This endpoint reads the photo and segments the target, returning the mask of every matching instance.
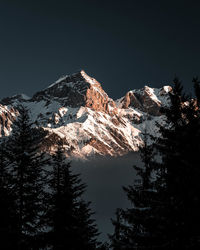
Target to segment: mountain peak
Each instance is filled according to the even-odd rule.
[[[50,88],[55,87],[55,85],[59,86],[61,84],[65,84],[66,86],[67,82],[70,87],[72,84],[73,83],[81,82],[82,84],[87,83],[91,84],[90,85],[98,83],[95,79],[86,74],[87,73],[83,70],[81,70],[75,73],[70,75],[66,75],[61,77],[55,82],[49,86],[48,85],[47,89]]]
[[[113,100],[109,98],[105,91],[102,88],[100,83],[92,77],[88,76],[84,70],[78,72],[71,75],[67,75],[62,77],[52,84],[47,88],[42,91],[38,92],[31,98],[35,101],[39,101],[43,100],[50,101],[55,100],[59,102],[64,106],[74,107],[73,108],[82,106],[87,107],[93,109],[97,111],[103,111],[107,113],[115,108],[115,104]]]
[[[130,108],[135,108],[143,112],[145,112],[151,115],[156,116],[160,116],[160,109],[161,105],[168,106],[170,102],[169,98],[169,94],[172,90],[173,89],[169,86],[165,86],[161,88],[152,88],[146,85],[143,88],[139,89],[135,89],[127,92],[125,96],[124,97],[117,100],[117,106],[125,109]]]
[[[89,75],[88,76],[84,70],[81,70],[79,73],[85,81],[91,84],[94,84],[98,82],[93,78],[92,79]]]
[[[156,123],[165,121],[159,111],[161,106],[170,105],[169,91],[171,93],[171,86],[166,86],[158,89],[147,86],[143,88],[129,91],[126,95],[115,102],[110,98],[102,88],[100,83],[93,78],[87,75],[83,69],[73,74],[64,76],[47,88],[36,93],[31,99],[24,95],[17,95],[0,100],[0,137],[9,135],[12,130],[12,123],[19,114],[18,105],[22,104],[30,110],[31,119],[36,126],[46,130],[48,134],[42,146],[41,150],[53,152],[56,147],[56,142],[61,141],[65,147],[67,156],[70,156],[83,158],[92,154],[109,155],[122,155],[131,151],[136,151],[142,142],[142,136],[140,133],[144,131],[144,127],[148,129],[148,133],[157,136]]]

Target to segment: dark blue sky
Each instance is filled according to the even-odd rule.
[[[175,1],[123,0],[56,0],[25,0],[0,0],[0,98],[18,93],[24,93],[31,95],[35,92],[44,88],[63,75],[73,73],[82,69],[102,83],[104,89],[112,98],[118,98],[130,89],[141,87],[146,84],[155,87],[170,83],[175,75],[180,77],[188,90],[191,86],[191,80],[194,75],[200,75],[200,4],[196,1],[173,0]]]

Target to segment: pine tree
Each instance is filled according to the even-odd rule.
[[[99,235],[95,222],[95,221],[92,217],[94,213],[91,211],[90,206],[91,202],[86,202],[82,199],[81,199],[78,204],[78,206],[77,210],[75,214],[77,218],[77,226],[79,238],[79,241],[77,245],[77,249],[89,250],[93,250],[98,248],[100,245],[100,244],[97,240],[97,236]]]
[[[141,178],[142,183],[137,186],[136,185],[125,188],[129,199],[132,203],[133,207],[122,211],[120,217],[120,223],[116,223],[120,232],[120,240],[113,249],[198,249],[200,245],[200,237],[199,228],[200,216],[199,212],[200,206],[200,199],[199,195],[200,185],[199,181],[200,173],[199,163],[200,143],[200,109],[199,105],[200,91],[199,81],[196,77],[193,81],[196,95],[196,99],[189,97],[182,93],[183,88],[179,80],[175,78],[174,82],[173,91],[169,93],[171,101],[171,107],[161,107],[161,112],[166,116],[165,125],[158,125],[161,136],[157,138],[153,146],[153,150],[156,154],[157,160],[152,162],[151,157],[151,153],[145,145],[141,153],[141,157],[144,163],[145,169],[135,168]],[[113,235],[111,241],[114,247]]]
[[[12,133],[7,142],[5,150],[6,154],[6,158],[9,164],[9,173],[11,177],[10,182],[11,192],[15,200],[15,216],[17,219],[17,223],[15,228],[17,237],[17,244],[15,249],[39,249],[35,240],[41,228],[40,222],[42,211],[43,187],[43,168],[47,163],[44,154],[39,152],[41,142],[45,135],[45,133],[40,132],[32,126],[27,109],[21,106],[17,109],[19,110],[19,115],[13,124]]]
[[[157,193],[156,202],[158,204],[156,209],[157,213],[157,220],[159,224],[160,232],[162,237],[161,237],[160,241],[156,242],[155,248],[158,247],[161,249],[173,248],[177,247],[175,242],[178,236],[177,234],[178,232],[176,224],[178,223],[178,209],[176,205],[177,198],[175,189],[177,192],[180,186],[177,181],[181,171],[181,166],[180,162],[181,158],[180,152],[181,154],[182,134],[182,130],[186,122],[184,117],[183,110],[183,103],[188,100],[182,92],[183,88],[180,81],[176,78],[174,80],[173,92],[169,93],[170,97],[171,103],[170,107],[162,107],[160,112],[166,116],[165,125],[158,125],[161,136],[157,139],[154,145],[156,149],[158,154],[161,158],[161,162],[157,164],[156,175],[155,188]]]
[[[5,141],[1,139],[0,148],[0,243],[2,248],[6,250],[7,249],[14,249],[16,245],[15,225],[16,225],[17,221],[17,219],[15,215],[15,210],[14,197],[13,197],[9,183],[10,178],[8,168],[8,162],[6,161],[5,154]]]
[[[114,227],[114,231],[113,235],[109,235],[110,240],[111,242],[111,246],[113,250],[123,249],[124,242],[123,242],[125,235],[124,236],[124,231],[123,229],[126,229],[126,227],[124,228],[123,223],[122,225],[122,220],[121,209],[117,208],[119,209],[116,209],[115,216],[116,219],[111,219],[112,223]]]
[[[154,202],[156,194],[153,186],[154,184],[152,173],[153,175],[153,164],[154,152],[152,147],[148,143],[148,135],[145,130],[144,137],[144,145],[141,147],[140,152],[141,159],[143,163],[142,167],[134,166],[134,167],[139,178],[137,180],[134,185],[132,185],[123,188],[126,193],[128,198],[131,203],[131,207],[127,209],[118,209],[116,212],[116,220],[112,220],[115,230],[114,234],[110,236],[112,250],[131,249],[147,249],[150,247],[152,247],[159,238],[159,230],[155,223],[155,206]],[[152,223],[154,218],[154,224]]]
[[[200,208],[200,197],[199,193],[200,187],[199,179],[200,175],[199,159],[200,149],[200,93],[200,83],[197,77],[193,79],[194,86],[195,98],[190,99],[190,100],[185,107],[184,111],[184,115],[187,122],[184,128],[182,137],[186,143],[183,144],[183,139],[182,142],[182,170],[181,181],[183,193],[179,192],[182,198],[182,216],[184,219],[181,225],[182,233],[184,240],[186,246],[195,248],[200,246],[200,235],[199,230],[200,216],[199,212]]]
[[[199,210],[200,206],[199,195],[199,190],[200,186],[198,180],[200,176],[200,170],[198,160],[198,156],[200,152],[199,142],[200,136],[200,119],[197,100],[186,97],[182,92],[182,87],[180,82],[175,78],[173,91],[170,95],[172,105],[168,108],[163,108],[162,111],[166,116],[167,120],[167,126],[160,126],[161,137],[157,141],[155,146],[162,159],[162,161],[158,169],[157,183],[156,188],[159,194],[158,200],[162,205],[158,210],[158,217],[160,221],[160,230],[165,237],[159,245],[160,249],[195,249],[199,247],[200,241],[200,237],[198,225],[200,221]],[[198,90],[199,88],[196,81],[195,89]]]
[[[50,229],[47,235],[47,241],[48,245],[53,247],[53,249],[58,250],[62,250],[66,249],[71,250],[85,249],[90,250],[96,249],[98,244],[96,239],[98,232],[94,223],[94,219],[91,219],[92,214],[89,205],[91,203],[87,203],[82,200],[82,195],[84,192],[86,187],[85,184],[82,184],[79,175],[73,174],[70,169],[71,167],[70,163],[66,163],[66,158],[64,155],[63,150],[61,146],[59,146],[58,149],[53,158],[53,170],[52,175],[49,182],[49,198],[47,203],[48,209],[46,216],[47,220],[47,224]]]

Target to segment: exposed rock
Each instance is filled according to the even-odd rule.
[[[124,98],[120,100],[120,105],[123,109],[127,109],[131,107],[142,111],[154,116],[159,116],[161,115],[160,110],[161,105],[163,104],[159,97],[167,96],[168,98],[168,93],[172,91],[172,88],[169,86],[165,86],[159,90],[151,88],[147,86],[144,87],[144,88],[136,90],[129,91],[125,96]],[[155,90],[156,90],[157,93],[155,93]]]
[[[16,109],[12,107],[8,108],[7,106],[4,106],[0,104],[0,128],[1,136],[8,136],[10,133],[12,129],[12,124],[14,120],[15,120],[17,115],[19,114],[17,110]]]
[[[114,108],[116,108],[115,103],[112,99],[109,98],[102,88],[100,83],[93,78],[89,77],[83,70],[79,72],[70,76],[63,77],[60,81],[58,80],[55,84],[51,85],[46,89],[35,94],[32,99],[34,101],[49,100],[55,99],[62,103],[62,105],[66,106],[73,107],[73,108],[82,106],[87,107],[93,109],[97,111],[103,111],[108,113],[112,113]],[[109,109],[109,106],[112,107],[112,110]]]
[[[50,153],[55,151],[57,144],[61,143],[64,146],[66,155],[70,157],[81,158],[83,159],[87,157],[95,154],[116,156],[125,154],[131,151],[136,151],[142,143],[142,138],[141,133],[146,126],[150,134],[156,135],[157,131],[155,127],[156,122],[162,122],[163,118],[160,113],[159,110],[162,105],[169,105],[168,93],[171,91],[169,85],[159,89],[153,89],[146,86],[142,89],[133,90],[128,92],[125,96],[115,102],[109,97],[102,88],[100,83],[93,78],[89,77],[83,70],[73,75],[63,77],[47,88],[37,93],[31,98],[24,95],[16,95],[12,97],[6,98],[0,101],[0,136],[8,136],[11,132],[13,122],[19,114],[17,110],[18,105],[23,105],[30,110],[30,116],[35,127],[47,133],[44,141],[41,146],[41,150]]]
[[[130,106],[135,108],[142,109],[142,104],[132,91],[129,91],[125,96],[123,100],[123,103],[122,108],[126,109],[130,107]]]

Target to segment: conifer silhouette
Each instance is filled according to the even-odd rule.
[[[53,157],[53,169],[49,183],[49,198],[47,203],[48,209],[46,216],[47,220],[47,224],[50,230],[47,234],[47,244],[51,246],[56,250],[65,250],[63,249],[76,250],[80,249],[87,250],[92,250],[97,248],[98,244],[97,240],[98,232],[94,223],[94,221],[91,217],[93,213],[91,211],[89,207],[90,203],[83,201],[82,196],[85,191],[86,185],[82,183],[79,174],[73,174],[71,171],[71,164],[66,162],[66,158],[64,154],[62,146],[58,146],[58,149]]]
[[[12,132],[7,141],[5,148],[5,156],[9,166],[9,172],[10,178],[9,183],[12,195],[14,197],[15,215],[17,222],[15,226],[17,242],[15,249],[25,250],[32,249],[38,249],[36,241],[37,236],[40,232],[41,226],[40,222],[42,211],[42,201],[44,193],[43,190],[43,168],[47,163],[44,153],[40,153],[40,144],[45,135],[45,133],[40,132],[36,129],[33,128],[29,115],[28,110],[22,106],[18,107],[19,115],[13,124],[12,128]]]

